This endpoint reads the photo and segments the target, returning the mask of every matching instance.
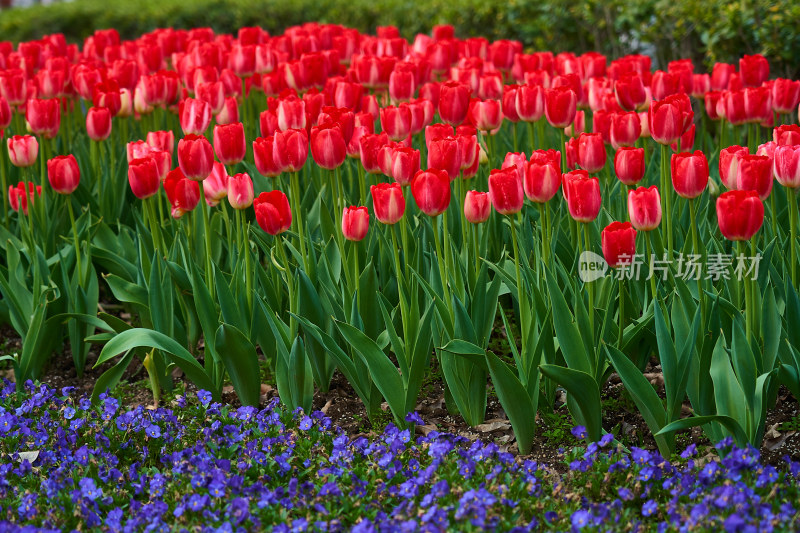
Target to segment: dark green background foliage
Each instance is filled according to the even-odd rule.
[[[800,18],[800,3],[795,0],[764,1],[674,0],[593,0],[578,2],[571,0],[509,0],[502,2],[479,0],[428,0],[424,2],[394,0],[131,0],[77,0],[67,3],[8,11],[0,14],[0,37],[14,41],[33,39],[47,33],[64,32],[70,41],[79,41],[97,28],[117,28],[125,38],[130,38],[159,27],[182,27],[212,26],[217,31],[232,32],[240,26],[258,25],[276,34],[289,26],[309,21],[339,23],[372,33],[377,25],[397,25],[408,39],[418,32],[429,32],[432,24],[451,23],[460,37],[482,35],[492,39],[504,38],[518,39],[532,49],[581,52],[594,49],[615,56],[630,52],[651,53],[661,66],[670,59],[690,57],[699,64],[720,61],[734,62],[744,53],[763,53],[771,60],[774,75],[793,77],[799,75],[800,38],[796,23]]]

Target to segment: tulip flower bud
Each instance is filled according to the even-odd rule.
[[[545,89],[540,85],[521,85],[516,92],[516,111],[520,120],[527,122],[536,122],[544,116],[545,108]],[[505,114],[505,107],[503,111]]]
[[[239,122],[239,114],[238,103],[235,97],[229,97],[224,100],[222,108],[220,112],[215,117],[217,125],[227,125]]]
[[[793,124],[786,124],[773,129],[773,139],[776,144],[780,146],[791,146],[800,145],[800,126]]]
[[[630,220],[632,224],[637,230],[644,231],[650,231],[656,228],[660,224],[662,217],[661,199],[657,186],[654,185],[650,187],[641,187],[634,189],[628,191],[628,211]]]
[[[538,203],[545,203],[553,198],[561,185],[561,171],[560,167],[561,159],[560,151],[552,150],[537,150],[532,153],[530,159],[526,164],[523,185],[525,194],[529,200]]]
[[[0,130],[4,130],[10,125],[12,118],[12,113],[11,108],[7,100],[0,95]]]
[[[316,126],[311,129],[311,151],[314,161],[321,167],[330,170],[337,168],[344,163],[346,155],[346,145],[342,131],[338,124],[328,123],[320,126]]]
[[[31,135],[15,135],[7,139],[7,144],[10,161],[15,167],[29,167],[35,164],[38,154],[38,141]]]
[[[772,109],[777,113],[782,114],[786,114],[794,112],[800,103],[800,81],[778,78],[773,81],[771,89],[771,97]]]
[[[25,183],[20,181],[17,186],[9,186],[9,199],[10,207],[15,211],[22,211],[23,215],[28,215],[28,206],[33,204],[36,196],[41,196],[41,186],[36,186],[31,182]]]
[[[492,132],[501,126],[503,119],[503,115],[500,104],[497,100],[488,100],[472,99],[469,105],[468,112],[470,122],[479,130],[483,132]]]
[[[524,201],[524,196],[522,184],[517,167],[510,167],[502,169],[495,169],[491,170],[488,182],[489,188],[489,196],[494,209],[499,213],[503,215],[510,215],[519,212],[522,208]]]
[[[215,82],[209,82],[197,83],[195,86],[195,92],[197,99],[208,103],[211,109],[212,114],[216,115],[221,112],[225,103],[225,97],[224,88],[222,82],[217,81]]]
[[[613,268],[631,264],[635,253],[635,245],[636,231],[630,222],[623,222],[615,221],[605,227],[601,233],[601,246],[606,263]]]
[[[764,214],[764,206],[757,193],[750,190],[733,190],[721,194],[717,200],[716,209],[719,226],[722,234],[728,239],[734,241],[746,241],[753,237],[763,224]]]
[[[212,109],[208,103],[197,99],[188,98],[181,101],[179,105],[179,115],[181,127],[185,135],[202,135],[207,129],[210,123],[212,116]]]
[[[148,155],[142,158],[135,159],[128,164],[128,180],[133,193],[138,198],[143,200],[157,194],[160,185],[159,170],[155,159],[152,155]]]
[[[179,219],[186,213],[195,209],[199,202],[200,198],[200,187],[198,182],[186,178],[181,171],[179,167],[168,173],[163,183],[164,188],[169,202],[171,206],[171,214],[175,219]]]
[[[302,129],[306,128],[306,105],[305,101],[296,97],[282,98],[278,104],[277,110],[278,124],[278,128],[282,131],[290,129]]]
[[[735,145],[734,145],[723,149],[720,152],[718,165],[719,169],[720,179],[727,189],[737,189],[738,167],[739,156],[749,154],[749,148]]]
[[[380,115],[381,127],[391,140],[396,141],[401,141],[406,139],[409,135],[411,131],[411,124],[412,120],[411,111],[405,104],[398,106],[390,106],[380,109]]]
[[[212,173],[203,181],[203,190],[207,205],[213,207],[218,205],[221,200],[227,196],[228,190],[228,176],[225,167],[219,162],[215,160]]]
[[[405,202],[400,184],[396,183],[380,183],[377,185],[372,185],[370,189],[373,202],[373,206],[376,219],[385,224],[395,224],[402,218],[405,210]]]
[[[254,160],[256,168],[261,175],[267,177],[277,177],[282,173],[282,169],[277,163],[274,158],[274,138],[270,136],[266,138],[260,137],[253,142],[253,150]]]
[[[623,184],[631,186],[636,184],[644,177],[645,169],[645,155],[644,148],[626,147],[619,148],[615,155],[614,164],[616,176]]]
[[[268,192],[262,192],[258,197],[253,200],[253,204],[257,223],[264,231],[272,235],[277,235],[287,230],[291,227],[292,219],[292,214],[287,196],[281,191],[275,190]]]
[[[601,134],[595,133],[589,134],[583,133],[578,138],[577,162],[579,166],[591,173],[596,173],[603,169],[605,165],[607,156],[604,143]]]
[[[420,168],[420,151],[412,148],[402,147],[393,149],[391,159],[391,177],[402,186],[409,185]]]
[[[77,162],[74,156],[70,154],[66,156],[57,156],[47,161],[48,179],[53,190],[60,194],[70,194],[76,190],[79,184],[80,178],[80,170]]]
[[[638,114],[633,111],[628,113],[614,114],[611,121],[611,144],[616,149],[625,146],[634,146],[641,134],[641,123]]]
[[[548,122],[551,126],[558,128],[565,128],[573,122],[577,109],[577,95],[570,87],[560,86],[552,89],[548,89],[545,94],[545,115]]]
[[[245,173],[241,173],[229,177],[227,185],[228,188],[227,193],[228,200],[231,206],[237,210],[242,210],[248,208],[254,202],[254,194],[253,183],[249,175]]]
[[[87,111],[86,123],[87,133],[90,139],[94,141],[101,141],[106,139],[110,136],[112,127],[112,120],[111,113],[107,108],[97,107],[92,107]]]
[[[464,207],[464,214],[467,221],[473,224],[479,224],[485,222],[490,217],[492,205],[490,200],[489,193],[471,190],[466,192]]]
[[[414,177],[411,183],[411,190],[415,200],[420,210],[430,216],[437,216],[442,213],[448,208],[451,198],[450,179],[446,171],[437,169],[429,169],[425,171],[420,170]]]
[[[740,190],[752,190],[757,192],[762,202],[770,195],[773,183],[772,162],[770,158],[766,156],[743,154],[738,157],[738,165],[736,177],[736,188]]]
[[[200,135],[189,134],[179,141],[178,146],[178,162],[181,169],[185,176],[189,179],[201,181],[208,177],[213,168],[214,157],[212,145],[206,138]]]
[[[673,154],[671,160],[671,173],[673,186],[678,195],[684,198],[691,199],[698,197],[705,189],[708,183],[709,177],[709,168],[707,159],[703,152],[698,150],[693,153],[685,152],[677,154]]]
[[[591,222],[596,218],[599,213],[601,205],[601,196],[600,192],[599,181],[597,177],[589,177],[588,172],[584,170],[576,170],[563,174],[562,181],[564,195],[568,205],[568,209],[571,217],[578,222],[587,223]]]
[[[800,187],[800,146],[780,146],[775,149],[773,164],[773,170],[775,177],[782,186],[795,189]]]
[[[233,165],[243,160],[246,153],[246,144],[243,124],[239,122],[231,124],[223,125],[217,124],[214,128],[213,136],[214,142],[214,147],[218,160],[225,165]]]
[[[466,119],[469,105],[470,90],[468,86],[455,81],[451,81],[441,84],[439,98],[439,114],[443,121],[454,126],[460,124]]]
[[[390,142],[388,136],[384,133],[379,134],[367,134],[363,135],[360,141],[360,157],[362,165],[365,171],[370,174],[377,174],[381,173],[381,168],[378,159],[378,155],[381,148]]]
[[[458,139],[454,137],[447,137],[439,140],[432,141],[428,149],[428,156],[427,165],[429,169],[433,168],[446,171],[448,175],[453,179],[459,175],[461,167],[461,154]]]
[[[146,140],[147,144],[156,150],[166,151],[172,153],[174,149],[174,133],[171,131],[151,131],[147,133]]]
[[[638,74],[631,73],[624,75],[614,82],[614,91],[617,101],[622,108],[627,111],[632,111],[637,109],[646,102],[647,96],[642,78]]]
[[[45,99],[30,98],[27,103],[26,113],[25,117],[32,133],[36,135],[40,135],[50,139],[54,138],[57,134],[60,126],[60,108],[61,102],[59,98]]]
[[[344,208],[342,216],[342,231],[343,235],[347,240],[354,241],[360,241],[364,239],[368,231],[369,223],[369,213],[366,207],[362,206],[358,207],[353,206]]]
[[[303,167],[307,159],[309,148],[308,135],[305,129],[288,129],[290,130],[276,131],[274,135],[274,145],[273,156],[275,163],[279,165],[283,172],[297,172]]]
[[[760,87],[769,77],[770,68],[767,59],[758,53],[753,55],[744,55],[739,61],[739,70],[742,81],[745,87]]]

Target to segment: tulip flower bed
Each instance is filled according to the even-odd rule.
[[[414,413],[407,417],[412,429],[389,426],[381,435],[352,439],[334,427],[322,413],[288,412],[274,401],[261,410],[253,407],[228,408],[212,401],[211,394],[202,390],[196,397],[177,396],[171,408],[128,409],[112,396],[103,395],[96,404],[65,389],[61,391],[28,383],[23,394],[16,393],[14,384],[6,382],[0,393],[0,452],[4,460],[0,482],[0,510],[3,530],[23,522],[46,531],[80,527],[85,530],[120,531],[163,529],[254,530],[277,524],[276,531],[321,531],[570,530],[620,528],[670,529],[674,528],[776,531],[788,530],[800,517],[797,507],[800,463],[788,461],[784,470],[760,465],[758,450],[733,448],[729,439],[717,447],[724,459],[700,458],[692,445],[671,463],[653,451],[634,448],[628,452],[614,445],[611,433],[587,447],[561,451],[559,459],[570,466],[563,476],[544,465],[500,451],[497,445],[475,442],[436,431],[414,438],[413,426],[424,423]],[[572,434],[583,439],[586,428],[576,427]]]
[[[143,368],[156,406],[181,378],[219,402],[228,387],[244,407],[258,408],[264,379],[274,386],[287,412],[310,412],[316,393],[327,394],[335,377],[345,381],[375,429],[388,412],[397,431],[409,429],[426,383],[437,382],[448,413],[472,428],[485,423],[488,403],[496,398],[514,433],[513,451],[529,454],[545,417],[565,408],[590,448],[617,446],[604,419],[603,391],[612,380],[621,383],[662,457],[674,457],[677,435],[699,427],[708,442],[732,442],[741,449],[762,446],[770,413],[781,399],[800,396],[800,298],[797,293],[797,189],[800,185],[800,81],[770,78],[769,62],[757,54],[700,74],[689,60],[673,61],[654,72],[647,56],[526,52],[516,40],[457,39],[448,25],[408,42],[391,26],[372,37],[337,25],[309,24],[272,37],[259,28],[242,28],[235,37],[205,29],[156,31],[126,42],[113,30],[99,30],[78,47],[58,35],[0,48],[0,123],[6,140],[0,164],[4,200],[0,268],[0,321],[20,339],[17,353],[0,356],[22,393],[26,381],[42,379],[53,359],[71,356],[78,379],[89,366],[102,369],[90,398],[96,405],[125,378]],[[530,519],[511,512],[512,522]]]

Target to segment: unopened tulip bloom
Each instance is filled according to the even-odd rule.
[[[488,220],[491,210],[492,205],[488,193],[471,190],[466,192],[464,207],[464,214],[467,221],[473,224],[479,224]]]
[[[746,155],[750,153],[748,147],[733,145],[721,150],[719,157],[719,169],[720,179],[727,189],[736,189],[738,176],[738,158],[742,155]]]
[[[405,201],[402,190],[401,185],[397,183],[380,183],[377,185],[372,185],[370,189],[373,202],[373,206],[376,219],[385,224],[395,224],[402,218],[405,210]]]
[[[771,92],[771,97],[772,109],[779,114],[786,114],[794,112],[800,103],[800,81],[779,78],[772,81]]]
[[[770,68],[767,59],[758,53],[753,55],[744,55],[739,61],[739,70],[742,81],[745,87],[760,87],[769,77]]]
[[[710,91],[704,94],[704,105],[706,113],[711,120],[715,121],[724,118],[719,112],[722,108],[720,104],[723,96],[723,93],[719,91]]]
[[[577,162],[580,167],[586,170],[590,173],[595,173],[603,169],[606,162],[607,156],[601,133],[590,133],[592,134],[583,133],[578,138]]]
[[[634,111],[647,101],[647,96],[643,82],[640,75],[631,73],[624,75],[614,82],[614,91],[617,101],[622,108],[627,111]]]
[[[223,83],[219,81],[214,82],[209,82],[197,83],[195,86],[195,92],[197,99],[207,102],[211,108],[212,114],[216,115],[221,112],[225,103],[225,96]]]
[[[452,137],[455,135],[455,131],[452,126],[447,124],[438,123],[436,124],[431,124],[425,128],[425,138],[426,148],[430,150],[431,142],[448,137]]]
[[[171,206],[171,214],[173,218],[177,219],[181,217],[186,213],[195,209],[199,202],[200,198],[200,184],[196,181],[190,180],[185,177],[179,167],[168,173],[163,183],[164,188],[169,202]]]
[[[497,100],[488,100],[472,99],[469,105],[469,112],[470,122],[479,130],[483,132],[491,132],[499,128],[503,120],[503,115],[500,104]]]
[[[678,195],[684,198],[691,199],[698,197],[705,189],[708,183],[709,177],[709,168],[707,159],[703,152],[698,150],[693,153],[687,152],[672,155],[671,162],[671,173],[673,186]]]
[[[554,127],[559,128],[565,128],[573,122],[577,109],[577,94],[570,88],[565,86],[562,86],[549,89],[545,92],[545,115],[549,124]]]
[[[213,148],[211,144],[204,136],[189,134],[179,141],[178,146],[178,162],[181,169],[185,176],[189,179],[201,181],[208,177],[213,168],[214,159]]]
[[[630,186],[637,184],[644,177],[645,169],[645,148],[623,147],[617,150],[614,160],[615,173],[619,180],[624,184]]]
[[[307,117],[306,114],[306,105],[305,101],[296,97],[290,97],[288,98],[283,98],[279,101],[277,109],[278,124],[279,130],[284,131],[290,129],[305,129]]]
[[[403,186],[410,184],[416,174],[420,169],[420,151],[409,147],[400,147],[392,150],[391,161],[391,177],[398,183]]]
[[[112,117],[109,109],[100,107],[91,107],[87,113],[86,122],[87,134],[92,141],[102,141],[106,139],[110,136],[112,127]]]
[[[128,164],[128,178],[131,189],[136,197],[143,200],[157,194],[161,182],[159,176],[159,170],[155,159],[151,154],[142,158],[135,159]]]
[[[764,218],[764,206],[756,191],[748,190],[733,190],[721,194],[716,203],[716,210],[720,229],[725,238],[734,241],[746,241],[753,237],[762,226]]]
[[[292,219],[292,214],[287,196],[281,191],[276,190],[268,192],[262,192],[253,202],[256,220],[259,226],[266,232],[272,235],[277,235],[287,230],[291,227]]]
[[[561,159],[560,151],[552,150],[535,150],[526,165],[523,183],[524,192],[528,199],[536,203],[546,203],[553,197],[561,186],[561,171],[560,167]]]
[[[261,175],[267,177],[277,177],[282,173],[282,169],[274,159],[274,138],[271,136],[266,138],[260,137],[253,142],[253,149],[254,161],[256,168]]]
[[[12,118],[12,111],[10,106],[7,100],[0,95],[0,130],[4,130],[10,125]]]
[[[773,170],[775,177],[782,186],[794,189],[800,188],[800,146],[780,146],[775,149],[773,161]]]
[[[751,190],[756,191],[763,202],[771,193],[773,183],[772,162],[769,157],[757,155],[742,154],[738,158],[738,164],[736,182],[736,188],[740,190]]]
[[[776,144],[780,146],[789,146],[800,145],[800,126],[793,124],[787,124],[774,128],[773,133],[773,139]]]
[[[447,171],[433,168],[426,171],[420,170],[414,177],[411,183],[411,191],[420,210],[430,216],[437,216],[445,211],[449,205],[451,199],[450,178]]]
[[[352,206],[344,208],[342,216],[342,232],[345,239],[352,241],[360,241],[365,238],[369,227],[369,212],[365,206],[358,207]]]
[[[66,156],[57,156],[47,161],[48,180],[53,190],[60,194],[70,194],[78,187],[80,179],[80,172],[78,164],[74,156],[70,154]]]
[[[754,122],[759,123],[771,118],[772,110],[770,99],[770,91],[768,87],[749,87],[744,90],[744,111],[747,122]]]
[[[606,263],[613,268],[631,264],[636,251],[635,247],[636,231],[630,222],[623,222],[615,221],[605,227],[601,233],[601,246]]]
[[[15,211],[22,211],[23,215],[28,215],[28,210],[29,204],[33,204],[35,200],[35,196],[41,196],[41,186],[34,186],[33,182],[23,183],[25,182],[20,182],[15,186],[9,186],[9,191],[8,189],[10,207]]]
[[[459,174],[461,167],[461,155],[459,142],[454,136],[432,141],[428,149],[427,167],[435,169],[444,170],[451,179],[455,179]]]
[[[51,139],[57,135],[60,125],[60,108],[61,102],[59,98],[45,99],[40,99],[32,98],[27,101],[26,113],[25,117],[32,133]]]
[[[641,123],[638,114],[634,112],[620,113],[612,115],[611,126],[611,144],[616,149],[625,146],[633,146],[641,135]]]
[[[388,136],[392,140],[397,142],[405,140],[411,132],[412,118],[410,108],[406,105],[390,106],[380,109],[380,114],[381,128]]]
[[[591,222],[596,218],[599,213],[601,205],[601,197],[598,177],[589,177],[588,172],[584,170],[576,170],[563,174],[562,178],[565,198],[566,198],[570,215],[576,222],[587,223]]]
[[[203,182],[203,190],[206,201],[209,206],[213,207],[219,204],[219,202],[227,196],[228,188],[228,180],[229,178],[225,167],[219,162],[215,160],[212,172]]]
[[[628,211],[630,220],[632,224],[637,230],[644,231],[650,231],[656,228],[660,224],[662,216],[661,198],[657,186],[654,185],[649,187],[641,187],[628,191]]]
[[[652,139],[659,143],[667,145],[671,144],[677,140],[683,132],[683,122],[681,109],[671,101],[666,100],[652,101],[648,115],[649,125],[649,129]]]
[[[31,135],[15,135],[7,139],[7,144],[9,156],[12,165],[19,167],[29,167],[35,164],[38,153],[38,141]]]
[[[297,172],[303,167],[307,159],[309,147],[308,135],[305,129],[289,129],[291,130],[276,131],[274,135],[274,161],[281,167],[284,172]]]
[[[238,103],[235,97],[229,97],[224,100],[221,111],[215,115],[215,120],[218,125],[227,125],[239,122],[239,116]]]
[[[399,70],[395,69],[391,74],[389,78],[389,96],[393,102],[402,102],[409,101],[414,95],[416,88],[414,73],[408,70]]]
[[[499,213],[503,215],[508,215],[518,213],[522,208],[525,196],[519,174],[515,166],[502,169],[495,169],[491,170],[488,182],[489,188],[489,196],[494,209]]]
[[[454,81],[450,81],[441,84],[439,96],[439,113],[442,120],[449,124],[456,125],[460,124],[466,119],[468,111],[470,95],[470,89],[467,85]]]
[[[388,136],[383,132],[379,134],[366,134],[361,137],[360,142],[360,157],[362,165],[365,171],[370,174],[381,174],[381,168],[378,159],[378,155],[381,148],[390,142]]]
[[[539,85],[522,85],[517,89],[516,96],[516,111],[521,121],[528,122],[536,122],[544,116],[545,106],[545,88]]]
[[[314,161],[321,167],[330,170],[337,168],[343,163],[346,157],[346,146],[343,134],[341,128],[336,124],[329,123],[311,128],[311,151]]]
[[[253,203],[254,195],[253,183],[249,175],[245,173],[241,173],[228,177],[228,184],[227,197],[230,204],[234,209],[241,210],[248,208]]]
[[[213,135],[214,147],[218,160],[225,165],[233,165],[243,160],[246,152],[246,144],[243,124],[239,122],[236,123],[223,125],[219,124],[215,125]]]
[[[188,98],[181,101],[179,105],[179,117],[182,130],[185,135],[193,134],[196,135],[202,135],[207,129],[210,123],[212,116],[212,109],[208,103],[197,99]]]
[[[174,143],[175,139],[173,131],[169,130],[170,131],[151,131],[147,133],[146,140],[147,144],[151,146],[153,149],[165,151],[172,153],[174,149]]]

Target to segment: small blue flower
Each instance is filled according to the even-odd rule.
[[[573,513],[571,519],[571,523],[574,529],[579,530],[591,525],[592,517],[591,512],[584,510],[580,510]]]
[[[212,400],[213,396],[209,391],[204,390],[200,390],[197,392],[197,396],[201,404],[205,407],[209,405]]]
[[[571,431],[572,435],[577,439],[585,439],[587,435],[587,430],[585,426],[583,426],[579,425],[572,428]]]
[[[653,500],[649,500],[643,504],[642,511],[643,516],[650,516],[657,512],[658,508],[657,503]]]

